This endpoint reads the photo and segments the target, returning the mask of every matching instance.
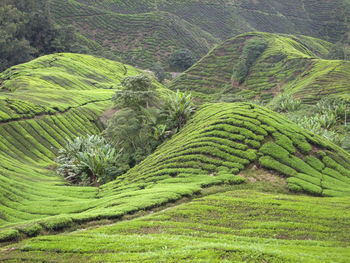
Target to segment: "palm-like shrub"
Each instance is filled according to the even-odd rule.
[[[59,154],[56,160],[58,165],[57,173],[62,176],[68,181],[74,184],[89,185],[97,186],[112,180],[120,173],[120,169],[118,166],[118,159],[120,152],[113,147],[102,137],[95,135],[87,137],[78,137],[73,140],[68,139],[65,147],[59,150]]]
[[[174,128],[179,129],[184,126],[192,113],[193,113],[194,109],[192,105],[192,97],[191,93],[183,92],[179,92],[181,91],[177,90],[176,94],[170,97],[169,98],[167,105],[167,109],[169,116],[173,122]]]
[[[317,116],[313,116],[307,117],[305,116],[301,118],[295,118],[294,120],[299,126],[323,137],[332,142],[336,144],[341,145],[343,140],[343,136],[340,135],[336,132],[330,129],[335,125],[336,121],[334,115],[327,117],[329,116],[323,115],[315,115]]]
[[[322,99],[315,105],[315,109],[317,113],[322,114],[329,115],[331,114],[335,116],[337,122],[348,124],[347,123],[347,119],[350,114],[350,105],[349,101],[345,101],[344,99],[336,98],[332,98],[326,97]]]
[[[301,105],[301,100],[295,99],[292,95],[286,94],[280,94],[273,99],[271,106],[273,110],[281,112],[291,112],[295,111],[299,109]]]

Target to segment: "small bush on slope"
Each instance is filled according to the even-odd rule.
[[[286,94],[280,94],[274,98],[271,103],[271,107],[274,111],[281,112],[291,112],[295,111],[299,109],[301,105],[301,100],[295,99],[292,95]]]
[[[121,166],[119,158],[121,152],[116,149],[111,145],[102,137],[95,135],[85,137],[77,137],[73,140],[68,139],[64,148],[60,149],[56,160],[58,164],[57,173],[62,176],[68,181],[74,184],[91,185],[98,186],[113,180],[124,171],[119,167]]]

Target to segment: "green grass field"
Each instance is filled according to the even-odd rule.
[[[228,40],[213,49],[196,64],[170,83],[168,87],[171,89],[190,90],[198,97],[206,101],[214,101],[227,94],[233,94],[249,99],[256,99],[268,101],[281,91],[290,94],[302,99],[306,102],[310,103],[329,95],[349,99],[350,92],[349,87],[350,62],[339,60],[326,60],[321,58],[326,56],[331,45],[327,42],[322,40],[304,36],[283,35],[267,33],[248,33]],[[233,69],[239,61],[244,45],[251,39],[264,39],[268,46],[262,54],[250,68],[248,74],[243,83],[239,84],[233,75]]]

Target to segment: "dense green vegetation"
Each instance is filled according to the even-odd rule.
[[[2,181],[1,202],[1,241],[16,239],[21,236],[32,236],[47,231],[52,231],[76,226],[90,220],[115,219],[127,214],[154,207],[200,192],[202,188],[219,184],[238,184],[245,181],[237,174],[252,164],[274,170],[287,178],[289,188],[294,191],[304,191],[315,195],[340,196],[349,195],[349,155],[336,146],[303,130],[289,121],[265,108],[251,104],[216,104],[204,106],[178,134],[157,148],[156,152],[116,180],[99,188],[69,186],[50,170],[57,153],[57,149],[63,146],[67,137],[72,139],[80,135],[100,133],[102,126],[97,117],[108,104],[115,91],[113,87],[121,83],[125,76],[140,74],[134,68],[117,63],[84,55],[58,54],[40,58],[29,63],[10,68],[2,74],[3,82],[1,95],[4,101],[19,99],[43,107],[36,111],[30,111],[30,107],[22,110],[16,115],[2,119],[0,143],[2,160],[0,172]],[[167,92],[156,83],[161,94]],[[85,101],[78,101],[83,97]]]
[[[349,30],[350,4],[349,0],[321,1],[311,0],[299,1],[251,0],[237,1],[157,0],[153,1],[87,0],[5,0],[0,3],[0,170],[0,262],[349,262],[350,196],[350,61]],[[142,70],[119,62],[126,62],[148,70]],[[26,63],[19,63],[50,53]]]
[[[48,54],[56,52],[81,51],[81,47],[77,43],[76,35],[74,27],[57,27],[54,23],[50,14],[49,2],[38,0],[3,0],[0,4],[0,32],[1,36],[0,47],[0,72],[13,65],[28,61],[33,58],[44,54]]]
[[[326,60],[321,58],[327,57],[331,44],[321,40],[308,37],[265,33],[248,33],[228,40],[213,49],[195,65],[169,84],[169,89],[191,90],[195,95],[203,100],[214,101],[233,94],[248,99],[257,99],[267,102],[280,92],[284,92],[302,100],[307,103],[315,102],[325,96],[331,95],[348,99],[350,94],[349,85],[350,62],[339,60]],[[267,42],[267,47],[263,53],[247,67],[244,59],[248,43],[261,40]],[[237,69],[243,69],[244,74],[237,74]]]
[[[248,262],[347,262],[350,256],[348,247],[349,243],[348,229],[350,216],[348,208],[349,198],[323,198],[322,200],[310,197],[234,189],[226,192],[210,195],[154,214],[129,221],[122,222],[109,226],[77,231],[69,234],[52,236],[39,237],[5,248],[0,256],[0,260],[6,262],[18,261],[97,262]]]
[[[347,19],[350,15],[349,3],[345,0],[327,1],[315,1],[315,0],[287,2],[261,0],[257,1],[231,1],[227,0],[219,1],[137,1],[133,0],[125,2],[120,0],[106,1],[55,0],[49,1],[36,0],[24,1],[7,0],[3,2],[7,7],[1,11],[12,14],[10,19],[0,26],[0,30],[5,36],[2,51],[15,57],[2,54],[1,58],[6,60],[3,69],[11,65],[23,62],[42,54],[65,51],[94,54],[146,68],[150,68],[153,63],[160,61],[168,69],[170,65],[170,54],[178,49],[185,48],[194,53],[196,58],[203,56],[210,48],[221,41],[245,32],[258,31],[309,35],[333,42],[337,42],[334,51],[330,53],[330,57],[338,56],[348,40],[347,32],[350,24]],[[15,24],[20,30],[14,31],[11,25]],[[21,53],[14,53],[17,48],[23,49]],[[8,6],[15,6],[17,11]]]
[[[174,51],[181,48],[186,48],[192,51],[198,58],[204,55],[212,46],[220,41],[245,32],[260,31],[310,35],[334,42],[344,43],[347,39],[349,9],[349,2],[342,0],[330,1],[317,1],[313,0],[292,2],[294,3],[275,1],[209,1],[122,1],[118,0],[106,1],[52,0],[44,4],[55,24],[64,28],[68,25],[72,25],[70,39],[74,40],[67,48],[71,51],[102,55],[108,58],[119,60],[148,69],[154,62],[161,61],[168,69],[170,54]],[[32,0],[36,3],[42,4],[40,0]],[[68,43],[60,41],[61,45]]]

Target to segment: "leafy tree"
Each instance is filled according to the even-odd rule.
[[[70,52],[74,42],[77,42],[75,30],[71,27],[60,28],[56,27],[51,19],[47,1],[35,0],[1,0],[0,5],[0,72],[13,65],[25,62],[41,55],[57,52]]]
[[[170,60],[170,64],[177,70],[183,71],[187,69],[192,66],[195,62],[195,58],[192,52],[188,49],[179,49],[172,53]]]
[[[126,169],[118,161],[121,151],[118,151],[102,137],[95,135],[87,137],[78,137],[73,140],[67,140],[65,147],[59,150],[59,154],[56,161],[58,165],[57,173],[62,176],[68,181],[74,184],[91,185],[98,186],[114,179]]]
[[[152,80],[148,76],[141,74],[142,75],[128,77],[124,78],[121,83],[123,88],[117,91],[116,92],[112,100],[114,101],[116,105],[122,108],[125,107],[134,108],[132,109],[138,110],[142,107],[148,107],[154,101],[155,93],[155,88],[152,84]]]
[[[160,142],[159,129],[157,122],[158,114],[148,109],[137,110],[130,108],[123,108],[117,112],[109,121],[106,129],[103,134],[110,139],[114,144],[118,145],[124,149],[122,159],[132,167],[133,166],[142,160],[156,148]]]
[[[172,126],[178,130],[185,125],[190,116],[193,112],[194,110],[193,106],[191,93],[183,92],[179,92],[181,91],[177,90],[176,94],[172,96],[170,96],[167,105],[167,111],[172,122]]]
[[[0,4],[0,67],[0,71],[1,71],[12,65],[26,61],[31,59],[35,53],[36,49],[30,46],[30,42],[24,37],[25,27],[27,21],[23,13],[14,6],[4,2]]]

